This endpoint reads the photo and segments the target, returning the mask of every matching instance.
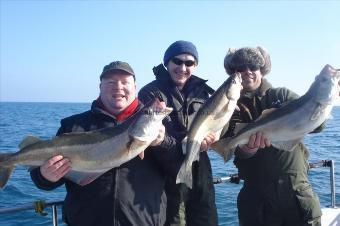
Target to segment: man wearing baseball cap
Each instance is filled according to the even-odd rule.
[[[169,157],[176,159],[177,155],[170,155],[176,152],[166,151],[172,146],[164,140],[165,128],[161,126],[158,136],[147,150],[144,155],[138,156],[119,166],[108,171],[87,185],[81,186],[63,177],[72,169],[72,163],[69,159],[60,155],[52,157],[43,165],[31,171],[32,180],[38,188],[45,190],[51,190],[65,184],[67,193],[63,206],[63,219],[68,226],[87,226],[142,225],[163,226],[165,222],[166,206],[166,197],[164,189],[165,179],[171,168],[168,159],[163,157],[167,152]],[[114,61],[104,67],[100,77],[100,95],[92,104],[91,109],[85,112],[71,116],[61,120],[61,125],[56,136],[66,133],[90,131],[108,127],[114,127],[122,123],[143,107],[136,97],[135,73],[128,63],[120,61]],[[161,154],[163,159],[156,156]],[[157,151],[153,150],[157,145]]]

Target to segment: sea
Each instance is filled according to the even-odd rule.
[[[60,119],[78,113],[88,110],[90,107],[90,103],[42,103],[0,102],[0,153],[9,152],[16,152],[21,141],[28,135],[33,135],[43,139],[51,139],[55,134],[60,124]],[[63,200],[65,196],[65,187],[60,187],[51,191],[42,191],[35,187],[31,180],[26,167],[22,166],[17,166],[5,188],[0,190],[0,209],[14,208],[33,203],[38,200],[50,201]],[[340,200],[340,110],[340,106],[335,106],[332,111],[332,116],[327,122],[326,127],[321,133],[306,135],[304,142],[309,147],[310,153],[310,157],[309,162],[314,163],[323,160],[335,160],[336,200]],[[242,186],[242,181],[238,184],[228,182],[215,185],[216,197],[216,202],[218,210],[219,225],[230,226],[238,225],[237,209],[236,205],[237,195]],[[43,216],[37,213],[33,210],[29,210],[7,213],[0,213],[0,226],[27,226],[38,225],[45,226],[52,225],[52,218],[51,207],[45,209],[47,215]],[[309,178],[314,190],[319,196],[322,207],[328,207],[331,203],[330,168],[328,167],[310,169]],[[213,170],[214,177],[226,177],[237,172],[237,170],[231,161],[224,163],[222,158],[213,151],[209,151],[209,155]],[[61,208],[58,206],[58,224],[63,225],[61,218]]]

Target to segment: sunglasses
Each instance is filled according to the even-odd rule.
[[[235,68],[235,70],[239,72],[243,72],[247,70],[248,69],[253,72],[259,70],[260,70],[260,66],[255,64],[244,64],[242,65],[241,65]]]
[[[195,61],[189,60],[184,61],[180,59],[176,58],[172,58],[172,59],[171,61],[175,64],[179,66],[183,64],[183,62],[186,67],[190,67],[194,65],[195,63]]]

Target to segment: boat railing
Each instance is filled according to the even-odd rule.
[[[336,208],[337,208],[336,200],[335,195],[336,194],[335,189],[335,167],[334,169],[335,164],[334,160],[321,160],[321,161],[313,163],[309,163],[309,167],[310,169],[324,167],[330,167],[330,178],[331,198],[331,205],[327,207]],[[225,183],[227,182],[234,183],[238,184],[240,181],[238,174],[230,174],[229,176],[225,177],[217,177],[213,178],[213,180],[214,184]]]
[[[35,210],[35,212],[43,216],[45,216],[48,214],[45,212],[44,211],[46,207],[51,207],[52,211],[52,220],[53,226],[57,226],[58,224],[58,219],[57,206],[63,204],[63,200],[56,201],[52,201],[46,202],[42,200],[38,200],[31,203],[24,204],[16,207],[2,208],[0,208],[0,214],[17,212],[27,210]]]
[[[57,206],[62,205],[63,201],[62,200],[46,202],[42,200],[39,200],[32,203],[24,204],[20,206],[7,208],[0,208],[0,214],[16,212],[27,210],[35,210],[35,212],[45,216],[48,214],[44,211],[46,207],[51,207],[52,211],[52,220],[53,226],[58,226],[58,219]],[[331,203],[330,208],[337,208],[335,194],[335,172],[334,167],[335,163],[334,160],[322,160],[315,163],[309,163],[310,169],[314,168],[325,167],[330,167],[330,175],[331,197]],[[216,184],[225,183],[229,182],[238,184],[240,181],[238,174],[232,174],[226,177],[213,177],[213,183]]]

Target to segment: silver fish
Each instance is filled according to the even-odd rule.
[[[247,144],[250,136],[260,130],[271,142],[271,145],[281,150],[292,151],[298,143],[300,143],[305,135],[313,131],[329,118],[333,106],[339,96],[340,71],[333,68],[329,65],[326,65],[321,72],[315,79],[308,91],[304,95],[297,99],[292,101],[278,109],[272,109],[264,111],[260,117],[255,122],[239,126],[239,131],[236,127],[236,135],[230,138],[222,139],[213,144],[211,148],[220,154],[221,154],[226,163],[233,155],[236,145]],[[252,155],[246,155],[251,157]]]
[[[162,120],[173,110],[164,106],[163,107],[157,99],[145,106],[130,118],[121,124],[115,127],[110,127],[94,131],[62,134],[51,140],[40,140],[34,137],[28,137],[19,145],[20,151],[13,153],[0,153],[0,188],[5,186],[10,176],[12,171],[17,164],[33,167],[41,166],[47,160],[54,156],[59,155],[69,158],[72,164],[72,169],[64,177],[82,186],[90,183],[105,172],[130,160],[145,150],[158,135],[159,128],[162,124]]]
[[[206,136],[213,131],[218,138],[222,130],[231,117],[237,105],[237,101],[239,98],[242,87],[241,83],[242,81],[240,73],[235,73],[234,75],[229,77],[204,104],[197,113],[190,127],[187,137],[183,143],[183,149],[186,149],[186,155],[185,160],[182,165],[176,179],[176,183],[185,183],[188,187],[192,188],[192,163],[197,160],[199,160],[199,155],[201,143]]]

